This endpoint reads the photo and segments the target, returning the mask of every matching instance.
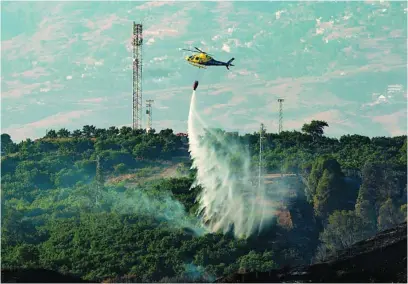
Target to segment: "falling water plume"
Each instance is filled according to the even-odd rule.
[[[255,182],[256,171],[251,164],[249,151],[239,142],[238,138],[226,134],[219,131],[210,129],[197,112],[196,103],[196,94],[193,90],[188,121],[189,151],[193,160],[192,168],[197,169],[197,175],[193,186],[201,186],[202,190],[197,199],[199,203],[199,212],[203,222],[211,232],[216,232],[221,230],[225,233],[233,229],[235,237],[248,237],[257,231],[259,232],[276,216],[277,202],[267,194],[264,183]]]

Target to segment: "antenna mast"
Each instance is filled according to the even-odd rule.
[[[284,99],[280,99],[282,98],[278,99],[279,105],[279,126],[278,133],[280,134],[282,132],[283,128],[283,105]]]
[[[133,21],[133,43],[132,41],[133,49],[133,105],[132,110],[133,126],[133,130],[141,128],[142,117],[141,112],[142,114],[142,45],[143,41],[142,30],[142,24],[137,24]]]
[[[152,128],[152,102],[153,104],[154,100],[146,100],[146,107],[147,121],[147,125],[146,132],[149,132]]]

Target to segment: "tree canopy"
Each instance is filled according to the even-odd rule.
[[[240,269],[248,271],[263,271],[287,265],[306,264],[315,259],[324,259],[326,255],[406,220],[407,200],[407,136],[369,138],[359,135],[344,135],[338,139],[325,137],[323,130],[329,125],[323,121],[313,121],[302,126],[302,131],[284,131],[279,134],[264,132],[264,170],[266,174],[293,174],[286,176],[275,175],[267,185],[268,194],[291,193],[280,200],[275,220],[259,234],[245,239],[235,239],[232,233],[206,232],[198,216],[196,199],[202,188],[193,185],[195,176],[188,150],[188,137],[176,135],[171,129],[148,132],[127,127],[102,129],[91,125],[75,130],[60,129],[50,130],[42,138],[14,143],[11,136],[3,132],[1,138],[2,204],[2,267],[40,267],[78,275],[87,280],[121,282],[211,281],[218,277]],[[240,135],[217,130],[216,134],[230,142],[239,142],[248,151],[253,165],[257,165],[259,157],[259,133]],[[232,167],[241,165],[240,155],[230,157]]]

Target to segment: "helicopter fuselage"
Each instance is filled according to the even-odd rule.
[[[214,59],[210,56],[208,54],[202,53],[197,53],[199,54],[189,56],[185,58],[187,60],[186,61],[195,66],[205,68],[204,66],[233,66],[233,65],[227,62],[222,62]]]

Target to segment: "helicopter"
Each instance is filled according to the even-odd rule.
[[[228,62],[224,62],[218,61],[212,58],[211,55],[195,47],[196,51],[188,49],[182,49],[180,50],[190,51],[199,54],[189,56],[185,58],[188,63],[199,68],[206,68],[206,66],[225,66],[229,71],[229,66],[234,66],[234,65],[230,63],[236,58],[231,58]]]

